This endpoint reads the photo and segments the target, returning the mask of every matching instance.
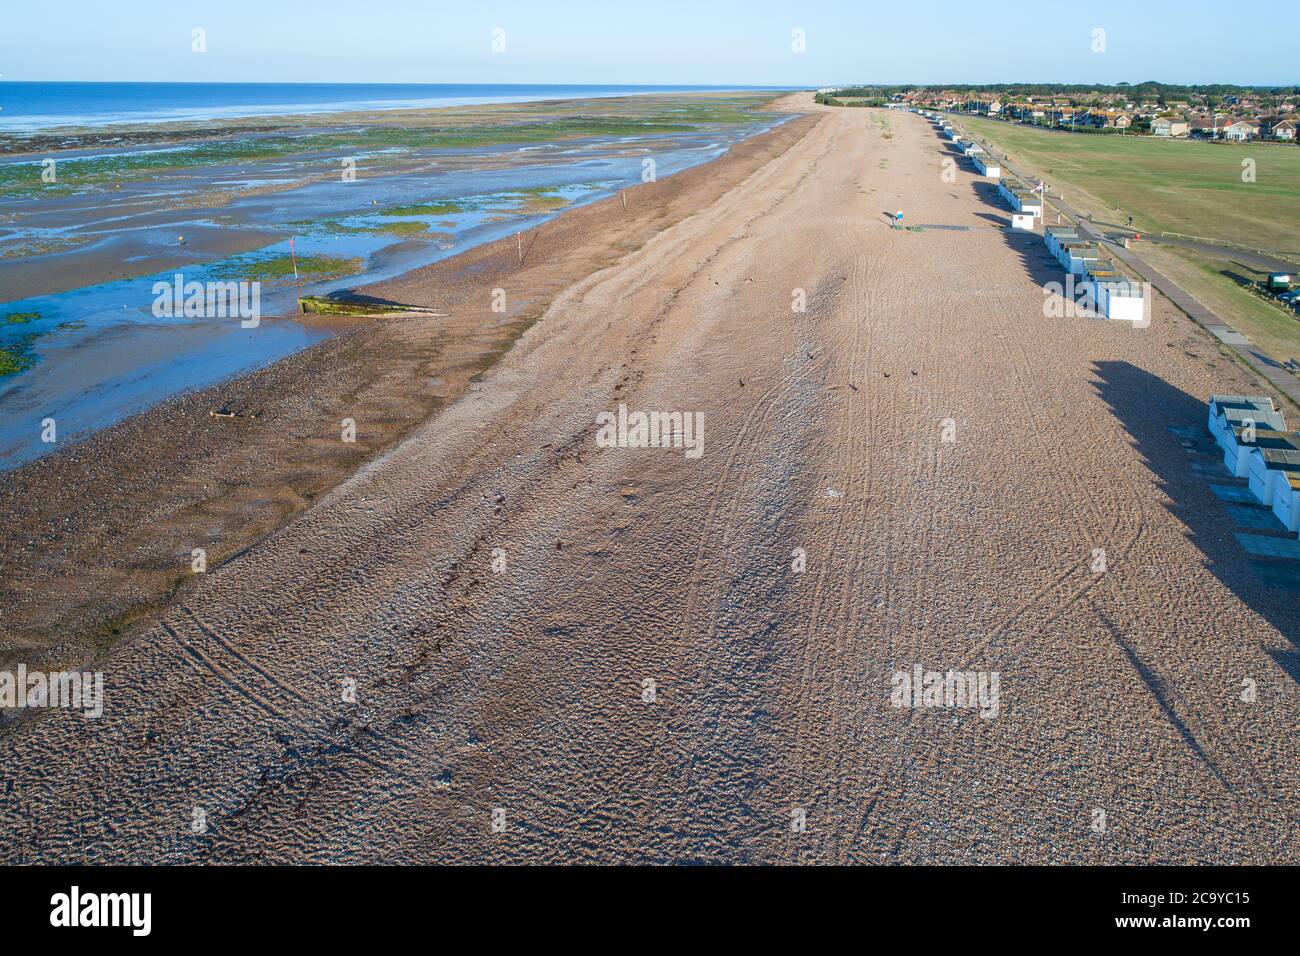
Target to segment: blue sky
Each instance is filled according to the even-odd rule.
[[[796,3],[767,0],[535,0],[531,2],[412,0],[49,0],[7,2],[0,35],[0,71],[6,80],[152,80],[161,81],[662,83],[815,86],[852,82],[972,83],[1016,81],[1099,82],[1142,81],[1292,84],[1298,81],[1294,3],[1264,0],[1233,4],[1203,0],[1091,0],[1085,3],[999,1],[992,4],[931,0]],[[206,30],[207,53],[191,52],[191,30]],[[505,30],[506,52],[491,52],[492,30]],[[806,53],[792,51],[792,30],[806,31]],[[1093,52],[1094,29],[1105,29],[1105,52]]]

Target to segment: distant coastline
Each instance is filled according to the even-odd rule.
[[[426,108],[686,92],[732,92],[779,89],[774,87],[681,85],[492,84],[189,83],[125,82],[0,81],[0,134],[20,135],[58,128],[184,122],[325,113]]]

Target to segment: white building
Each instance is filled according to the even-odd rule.
[[[1152,135],[1160,137],[1186,137],[1190,131],[1190,123],[1184,119],[1176,118],[1161,117],[1152,121],[1150,127]]]
[[[1043,214],[1043,203],[1036,192],[1029,190],[1017,181],[1013,182],[1003,178],[999,181],[998,192],[1014,211],[1034,215],[1041,218]]]
[[[1231,427],[1226,432],[1222,433],[1225,437],[1217,442],[1222,449],[1224,465],[1234,477],[1241,478],[1245,477],[1248,470],[1250,449],[1254,446],[1254,441],[1247,441],[1246,437],[1252,434],[1249,430],[1241,427]],[[1269,430],[1266,434],[1280,434]],[[1258,436],[1258,431],[1254,431],[1253,435]]]
[[[978,172],[982,175],[992,179],[999,179],[1001,175],[1000,167],[997,162],[985,156],[976,154],[972,159],[973,164]]]
[[[1125,278],[1101,278],[1090,274],[1084,286],[1097,314],[1109,320],[1144,322],[1146,318],[1148,305],[1146,301],[1144,287]]]
[[[1247,121],[1238,121],[1224,127],[1220,133],[1226,140],[1245,141],[1256,138],[1259,134],[1259,127]]]
[[[1216,442],[1223,451],[1225,467],[1237,478],[1245,478],[1248,474],[1250,454],[1254,447],[1273,448],[1288,448],[1296,436],[1292,433],[1272,429],[1262,425],[1245,426],[1241,425],[1232,425],[1220,432],[1216,437]]]
[[[1093,272],[1102,260],[1102,253],[1095,244],[1079,239],[1063,241],[1059,244],[1056,257],[1066,271],[1075,275],[1084,275]]]
[[[1251,493],[1261,504],[1271,507],[1276,489],[1276,481],[1275,476],[1277,472],[1300,472],[1300,443],[1288,449],[1265,449],[1257,446],[1251,449],[1248,460],[1248,486]]]
[[[1300,531],[1300,472],[1288,471],[1279,471],[1274,473],[1274,484],[1272,510],[1280,522],[1291,532]]]
[[[1252,424],[1258,430],[1263,428],[1284,433],[1286,425],[1282,415],[1273,399],[1265,396],[1225,394],[1211,396],[1208,411],[1208,429],[1218,444],[1226,451],[1236,445],[1232,429]]]
[[[1015,211],[1041,217],[1043,216],[1043,202],[1035,193],[1020,191],[1013,191],[1010,200],[1012,207]]]

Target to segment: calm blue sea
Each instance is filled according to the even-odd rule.
[[[312,84],[256,83],[0,82],[0,132],[23,133],[54,127],[199,120],[358,110],[433,107],[670,92],[766,89],[755,87],[515,84]]]

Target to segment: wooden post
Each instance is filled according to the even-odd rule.
[[[517,232],[517,246],[519,262],[522,264],[523,257],[522,250],[522,243],[521,232]]]
[[[623,211],[626,212],[627,210],[627,205],[625,191],[620,190],[620,199],[621,197]]]
[[[296,255],[294,245],[294,238],[290,237],[290,242],[291,258],[293,266],[296,288],[296,296],[300,314],[302,312],[301,301],[301,283],[296,264]]]

